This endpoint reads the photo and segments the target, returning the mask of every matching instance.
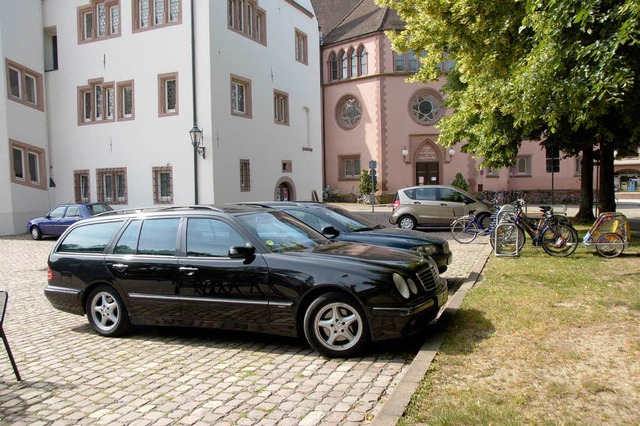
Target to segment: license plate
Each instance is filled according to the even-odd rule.
[[[442,292],[438,294],[437,299],[438,306],[439,308],[443,306],[447,302],[448,296],[448,292],[446,291],[442,291]]]

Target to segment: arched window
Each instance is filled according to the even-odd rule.
[[[366,50],[364,46],[360,46],[358,50],[358,56],[360,60],[360,70],[359,75],[367,75],[368,73],[367,54]]]
[[[350,77],[355,77],[359,75],[358,70],[358,53],[355,49],[351,48],[349,52],[350,68]]]
[[[340,51],[339,57],[340,65],[340,79],[344,79],[348,77],[348,60],[347,55],[344,51]]]
[[[339,79],[338,66],[338,61],[335,53],[331,52],[328,62],[329,62],[329,79],[330,81],[334,81]]]

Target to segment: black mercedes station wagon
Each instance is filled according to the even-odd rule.
[[[280,211],[248,206],[221,205],[156,208],[108,212],[76,223],[60,237],[49,256],[48,284],[44,293],[54,307],[63,311],[86,316],[93,329],[102,336],[122,336],[135,325],[174,325],[256,331],[289,336],[303,336],[314,349],[328,357],[349,357],[358,354],[371,341],[402,337],[421,330],[434,319],[448,297],[446,280],[440,277],[435,262],[414,252],[356,243],[331,241],[295,218]]]

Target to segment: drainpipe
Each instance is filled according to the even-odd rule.
[[[192,88],[193,112],[193,128],[197,127],[196,91],[196,73],[195,50],[195,28],[194,5],[194,0],[191,0],[191,44]],[[197,151],[194,147],[193,151],[194,177],[194,204],[198,205],[198,156]]]

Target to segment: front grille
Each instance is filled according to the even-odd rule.
[[[429,261],[429,265],[425,267],[421,270],[417,272],[417,276],[420,283],[425,291],[429,294],[435,293],[437,287],[436,278],[438,274],[436,269],[435,271],[433,265]]]

